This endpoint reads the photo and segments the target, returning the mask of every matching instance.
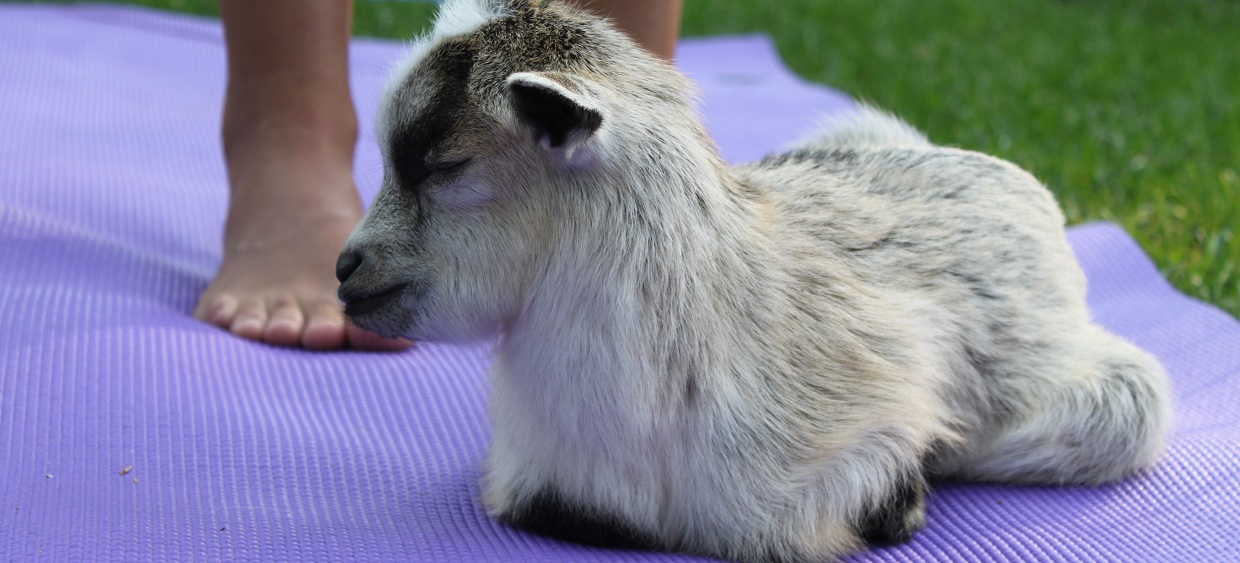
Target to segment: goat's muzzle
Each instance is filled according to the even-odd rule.
[[[347,315],[354,318],[377,311],[397,301],[406,290],[410,284],[389,280],[382,280],[383,276],[377,274],[379,260],[363,250],[347,249],[340,255],[336,265],[336,275],[341,284],[338,290],[338,296],[345,305],[345,311]]]

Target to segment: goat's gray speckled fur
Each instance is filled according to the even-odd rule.
[[[691,84],[671,67],[645,54],[608,24],[552,3],[511,0],[452,0],[445,4],[434,31],[416,42],[388,89],[377,132],[388,166],[382,191],[345,249],[341,294],[355,323],[384,334],[453,342],[499,335],[491,401],[494,431],[482,499],[491,515],[515,525],[589,543],[623,543],[751,561],[822,561],[880,541],[903,541],[924,523],[923,479],[936,475],[1020,483],[1095,484],[1117,480],[1155,463],[1169,422],[1167,381],[1156,359],[1091,323],[1084,300],[1085,280],[1065,239],[1062,216],[1050,193],[1026,172],[993,157],[934,146],[902,122],[869,108],[795,150],[744,167],[723,164],[694,113]]]

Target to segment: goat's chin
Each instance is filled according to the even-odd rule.
[[[404,338],[416,341],[423,341],[428,340],[418,336],[414,321],[417,315],[412,311],[401,305],[397,304],[359,314],[350,312],[346,306],[346,314],[350,322],[358,327],[386,338]]]
[[[348,315],[350,321],[357,326],[386,338],[403,338],[419,342],[455,344],[469,344],[493,338],[499,334],[499,327],[491,325],[463,325],[451,322],[437,323],[428,319],[420,312],[397,305],[394,305],[360,315]]]

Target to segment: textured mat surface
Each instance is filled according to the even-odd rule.
[[[516,532],[487,520],[478,501],[480,464],[490,433],[485,414],[487,347],[422,346],[403,354],[307,353],[245,342],[190,319],[189,312],[218,262],[226,189],[216,133],[225,66],[216,23],[125,9],[0,6],[0,455],[0,561],[254,560],[265,561],[683,561],[689,556],[595,550]],[[1090,303],[1101,322],[1162,357],[1175,380],[1178,419],[1170,452],[1154,472],[1096,490],[941,484],[930,498],[929,527],[908,545],[863,554],[860,560],[1226,560],[1240,557],[1240,327],[1221,312],[1173,292],[1127,235],[1110,225],[1073,228],[1071,238],[1091,278]],[[735,161],[755,158],[801,134],[816,114],[846,108],[850,102],[838,93],[805,84],[785,70],[763,37],[686,41],[680,63],[702,86],[706,116],[726,155]],[[386,67],[400,48],[392,42],[357,41],[353,51],[354,85],[360,113],[369,118]],[[358,157],[358,179],[366,198],[373,197],[380,165],[366,130]]]

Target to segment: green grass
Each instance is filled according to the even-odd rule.
[[[789,66],[807,79],[828,84],[901,115],[939,143],[982,151],[1010,159],[1037,174],[1058,196],[1071,223],[1105,219],[1120,223],[1139,240],[1173,284],[1240,317],[1240,241],[1236,240],[1240,208],[1240,1],[1216,0],[890,0],[878,4],[861,0],[780,0],[774,3],[739,0],[686,0],[684,35],[763,32],[773,36]],[[424,27],[434,8],[429,3],[384,1],[357,3],[355,30],[358,35],[408,38]],[[206,15],[217,14],[214,0],[130,0],[134,3]]]
[[[1240,317],[1240,244],[1235,233],[1240,223],[1240,2],[1221,0],[889,0],[880,4],[856,0],[780,0],[754,8],[755,3],[718,0],[686,1],[685,35],[770,31],[790,67],[811,80],[826,83],[900,114],[942,144],[977,150],[1007,158],[1032,171],[1056,193],[1071,223],[1098,220],[1117,221],[1136,237],[1173,284]]]

